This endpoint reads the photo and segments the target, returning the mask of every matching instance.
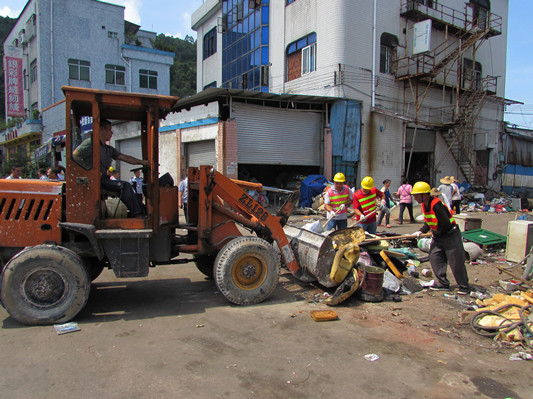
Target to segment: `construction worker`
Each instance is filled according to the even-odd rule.
[[[361,188],[353,194],[354,220],[357,216],[358,224],[363,230],[371,234],[375,234],[377,230],[377,221],[376,217],[377,207],[377,202],[381,202],[384,197],[384,193],[374,187],[374,181],[372,177],[367,176],[361,180]]]
[[[352,191],[348,186],[344,184],[346,180],[344,174],[339,172],[333,177],[334,185],[335,186],[326,188],[326,193],[324,197],[324,206],[327,211],[327,218],[332,220],[328,221],[327,230],[347,228],[347,206],[349,206],[351,202]]]
[[[459,287],[457,294],[466,295],[470,292],[468,277],[465,265],[465,252],[463,247],[462,236],[460,231],[453,217],[453,212],[445,205],[441,199],[431,196],[431,188],[429,184],[425,182],[416,182],[413,188],[412,194],[416,201],[420,203],[425,222],[425,224],[414,234],[418,236],[431,230],[433,237],[430,247],[429,258],[433,273],[437,280],[430,289],[436,291],[448,291],[450,284],[446,276],[447,263],[449,263],[453,275]]]

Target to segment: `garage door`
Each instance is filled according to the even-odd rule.
[[[191,142],[186,143],[186,149],[185,147],[186,155],[187,167],[197,167],[201,165],[207,165],[216,166],[216,153],[215,140],[203,140],[205,141]]]
[[[133,138],[117,141],[117,145],[116,148],[123,154],[132,156],[139,159],[142,159],[142,152],[141,141],[140,137]],[[134,175],[129,171],[137,166],[125,162],[119,161],[117,166],[119,167],[120,171],[120,178],[123,180],[128,180]]]
[[[320,113],[296,111],[233,103],[233,114],[236,118],[238,130],[238,163],[263,164],[304,165],[320,166],[321,162],[321,145],[322,117]]]

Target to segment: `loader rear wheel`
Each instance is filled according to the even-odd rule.
[[[28,325],[42,325],[68,321],[77,315],[86,304],[90,290],[90,280],[82,260],[73,252],[63,247],[48,245],[41,245],[23,250],[9,261],[3,274],[1,296],[2,303],[10,315],[20,323]]]
[[[195,256],[194,261],[199,271],[203,273],[206,276],[211,279],[213,279],[214,275],[214,268],[215,256],[205,255],[200,255],[196,257]]]
[[[246,305],[258,303],[266,299],[275,289],[279,278],[280,268],[280,262],[272,246],[266,241],[257,237],[246,236],[237,238],[226,244],[218,254],[215,261],[215,283],[224,296],[233,303],[241,305]]]

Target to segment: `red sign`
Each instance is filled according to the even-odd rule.
[[[5,82],[7,102],[7,116],[24,116],[23,82],[23,63],[21,58],[10,57],[6,56]]]

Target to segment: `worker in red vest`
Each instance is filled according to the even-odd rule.
[[[345,184],[345,175],[339,172],[334,177],[334,186],[326,188],[326,193],[324,197],[324,208],[328,211],[327,218],[332,220],[328,221],[327,230],[347,228],[347,208],[351,203],[352,190]]]
[[[430,247],[429,258],[432,269],[437,281],[430,289],[436,291],[446,291],[450,289],[450,283],[446,277],[447,263],[449,263],[453,275],[459,287],[456,294],[465,295],[469,294],[470,290],[467,272],[465,265],[465,253],[463,245],[461,233],[453,217],[453,212],[438,198],[434,197],[430,194],[431,188],[429,184],[425,182],[416,182],[411,193],[414,197],[416,201],[420,203],[425,222],[425,224],[414,234],[418,236],[431,230],[433,237]]]
[[[377,203],[380,203],[384,196],[383,192],[375,188],[373,178],[369,176],[367,176],[361,180],[361,188],[353,194],[354,219],[357,218],[359,226],[363,228],[363,230],[371,234],[375,234],[377,230],[377,221],[376,217],[377,209]]]

